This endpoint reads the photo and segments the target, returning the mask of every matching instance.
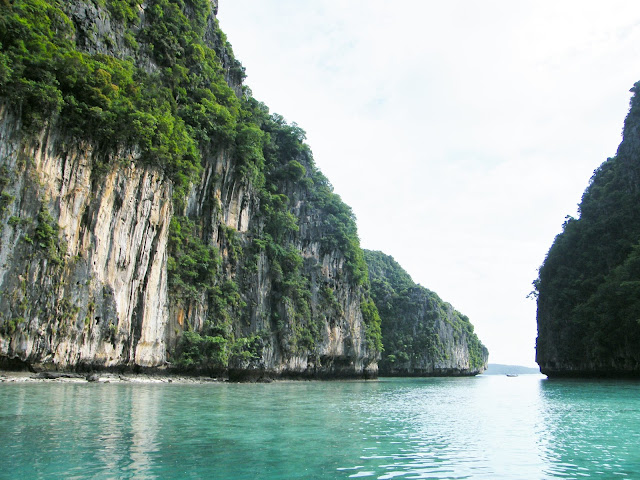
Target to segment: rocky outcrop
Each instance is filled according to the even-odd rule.
[[[639,83],[632,90],[634,94],[624,126],[623,137],[616,156],[607,160],[595,171],[579,205],[580,218],[568,217],[562,232],[555,239],[539,271],[539,277],[534,283],[537,300],[537,319],[538,329],[536,360],[544,374],[552,377],[559,376],[589,377],[596,376],[623,377],[640,377],[640,322],[640,291],[638,287],[640,279],[640,117]]]
[[[74,44],[73,55],[55,60],[94,72],[86,87],[69,73],[41,91],[60,89],[60,106],[40,111],[13,96],[3,99],[0,109],[0,182],[2,201],[0,224],[0,365],[18,364],[37,369],[121,370],[168,369],[244,377],[376,377],[379,354],[375,322],[361,307],[370,298],[353,216],[315,166],[300,128],[288,125],[242,91],[243,70],[215,22],[216,3],[200,1],[184,7],[180,15],[155,16],[163,2],[146,2],[136,9],[106,1],[104,7],[77,0],[49,6],[49,17],[61,23],[56,35]],[[199,42],[181,43],[183,39],[157,39],[158,22],[178,20],[184,36],[200,34]],[[127,83],[129,69],[165,96],[161,101],[142,96],[134,83]],[[188,87],[205,99],[185,106],[181,96]],[[181,60],[188,55],[216,63],[210,70]],[[109,139],[99,136],[112,125],[106,123],[112,117],[122,118]],[[23,88],[24,83],[7,79],[3,91]],[[123,93],[131,96],[129,110],[119,108]],[[222,74],[234,99],[213,77]],[[193,69],[192,75],[176,80],[179,69]],[[84,110],[91,118],[77,120],[72,114]],[[10,59],[11,38],[3,38]],[[199,84],[183,84],[196,77]],[[149,135],[149,141],[132,134]]]
[[[449,304],[442,301],[436,294],[421,286],[415,284],[411,278],[393,258],[380,252],[365,251],[365,256],[369,269],[369,275],[372,288],[372,296],[380,314],[383,343],[385,347],[379,366],[380,375],[391,376],[451,376],[474,375],[481,373],[487,368],[488,352],[477,337],[468,318],[458,312]]]

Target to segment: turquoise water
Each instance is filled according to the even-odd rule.
[[[547,380],[540,376],[481,376],[473,378],[385,379],[374,382],[290,382],[266,384],[120,384],[0,383],[0,479],[87,479],[132,478],[141,479],[333,479],[354,478],[505,479],[640,478],[640,382],[592,382]]]

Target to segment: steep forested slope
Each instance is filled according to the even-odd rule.
[[[638,95],[640,82],[633,87],[630,109],[624,125],[623,138],[616,155],[603,163],[594,173],[580,203],[578,219],[568,218],[561,233],[555,239],[539,271],[539,278],[534,282],[538,296],[538,323],[537,360],[543,372],[549,375],[623,375],[640,376],[640,101]]]
[[[488,352],[474,332],[474,328],[467,317],[454,310],[451,305],[442,301],[438,295],[419,285],[415,284],[406,271],[391,257],[380,252],[365,250],[365,258],[368,265],[372,296],[378,309],[381,320],[384,349],[379,366],[380,375],[417,376],[460,375],[475,375],[487,368]]]

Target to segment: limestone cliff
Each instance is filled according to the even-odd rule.
[[[365,250],[365,258],[367,262],[373,297],[381,318],[382,334],[384,349],[379,366],[380,375],[407,376],[441,376],[474,375],[481,373],[487,368],[488,352],[477,337],[468,318],[458,312],[449,304],[442,301],[436,294],[421,286],[415,284],[406,271],[391,257],[380,252]]]
[[[640,82],[634,86],[629,112],[624,125],[623,138],[615,157],[609,158],[595,171],[579,205],[579,219],[568,217],[562,232],[555,239],[541,267],[536,281],[538,334],[536,359],[543,373],[552,376],[603,376],[640,377],[640,288],[640,169]]]
[[[0,8],[0,204],[0,360],[25,362],[34,368],[75,369],[124,368],[171,368],[237,376],[376,376],[380,348],[379,325],[370,307],[369,287],[353,216],[317,168],[304,141],[304,130],[272,114],[241,84],[245,73],[215,21],[217,3],[206,0],[92,1],[17,0]]]
[[[3,213],[0,252],[0,307],[3,333],[0,337],[0,354],[10,357],[19,357],[25,361],[65,367],[85,363],[107,366],[135,364],[145,366],[162,364],[165,359],[165,326],[156,320],[167,316],[166,292],[167,282],[166,268],[168,223],[171,211],[170,186],[158,170],[137,167],[134,162],[111,171],[92,181],[91,145],[77,144],[64,151],[57,151],[54,146],[59,139],[49,130],[37,139],[26,142],[20,133],[19,122],[2,107],[0,111],[0,156],[4,181],[3,195],[12,200]],[[120,158],[126,161],[127,153],[121,152]]]

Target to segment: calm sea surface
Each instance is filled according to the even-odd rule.
[[[0,479],[96,479],[119,478],[156,479],[337,479],[349,478],[518,479],[640,478],[640,382],[546,380],[541,376],[524,375],[514,378],[500,376],[442,379],[385,379],[367,382],[290,382],[266,384],[118,384],[0,383]]]

